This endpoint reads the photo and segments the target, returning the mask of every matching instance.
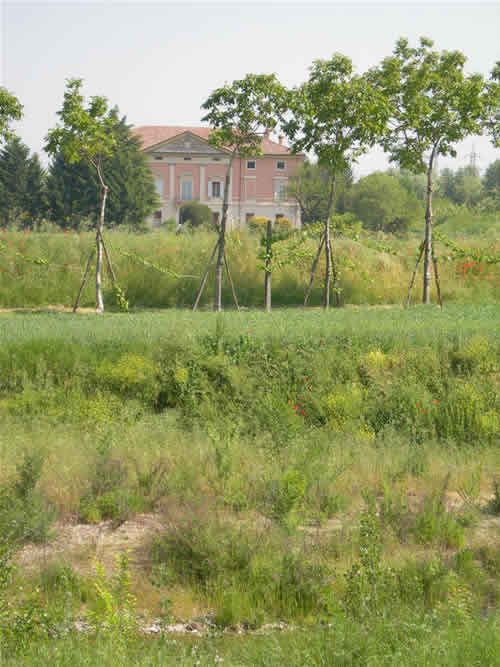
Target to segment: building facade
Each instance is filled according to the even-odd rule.
[[[152,224],[158,224],[173,217],[180,224],[180,210],[183,204],[195,201],[208,205],[217,221],[221,217],[227,167],[229,163],[230,150],[221,150],[211,146],[208,140],[210,128],[200,127],[145,126],[136,128],[132,131],[142,140],[142,149],[146,154],[154,175],[157,191],[161,201],[161,208],[156,212]],[[305,158],[302,154],[293,155],[283,143],[282,137],[275,143],[267,132],[262,139],[263,155],[253,158],[234,158],[229,188],[228,228],[243,226],[254,216],[266,217],[272,220],[281,217],[289,219],[293,227],[301,227],[300,209],[296,201],[287,198],[286,185]]]

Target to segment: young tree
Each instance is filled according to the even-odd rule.
[[[60,152],[66,161],[71,164],[84,160],[88,161],[95,170],[102,190],[101,205],[96,234],[96,311],[101,314],[104,310],[101,274],[103,251],[103,229],[108,186],[104,181],[103,168],[103,160],[112,153],[116,145],[116,139],[114,134],[115,118],[109,113],[107,99],[101,96],[93,96],[85,108],[84,99],[80,91],[82,84],[82,79],[68,79],[62,109],[57,113],[63,123],[47,133],[45,151],[54,158]]]
[[[16,97],[7,91],[5,87],[0,86],[0,141],[3,139],[8,139],[11,135],[9,127],[11,122],[22,118],[23,112],[23,106]]]
[[[321,250],[325,246],[326,266],[324,297],[324,307],[329,308],[333,257],[331,243],[331,216],[334,209],[336,177],[347,169],[378,140],[385,130],[387,117],[387,105],[384,97],[370,86],[365,77],[354,73],[351,59],[337,53],[329,60],[315,60],[311,68],[308,82],[289,92],[289,113],[285,113],[282,125],[294,151],[313,151],[318,159],[318,164],[328,172],[328,199],[324,230],[312,268],[310,281],[305,298],[306,305]]]
[[[153,176],[145,155],[141,150],[139,137],[134,136],[125,118],[119,118],[117,109],[113,108],[108,114],[114,119],[113,133],[116,143],[111,154],[102,159],[101,172],[106,175],[106,183],[109,188],[106,203],[106,218],[105,225],[127,225],[140,228],[148,216],[157,208],[158,202]],[[101,186],[96,171],[89,161],[81,161],[70,164],[60,152],[50,164],[47,184],[49,203],[53,218],[61,227],[75,224],[75,218],[95,218],[101,196]]]
[[[217,89],[207,98],[202,107],[207,113],[202,120],[209,123],[213,129],[208,140],[213,146],[229,152],[229,156],[225,182],[221,221],[218,240],[211,258],[217,253],[215,277],[215,292],[214,309],[219,312],[222,308],[222,280],[223,262],[228,263],[225,254],[225,239],[229,201],[229,195],[232,166],[235,156],[244,157],[256,157],[262,154],[262,136],[266,129],[272,130],[277,125],[277,107],[281,102],[283,90],[275,75],[265,75],[247,74],[244,79],[236,80]],[[208,267],[202,282],[193,309],[196,309],[208,275]]]
[[[391,109],[390,132],[384,135],[382,145],[389,154],[390,160],[415,173],[427,173],[425,225],[425,235],[417,267],[423,253],[424,259],[423,300],[426,304],[430,302],[431,262],[434,264],[436,280],[438,284],[437,268],[432,247],[432,200],[434,169],[437,156],[456,155],[455,144],[471,134],[480,134],[491,107],[491,93],[481,74],[466,75],[464,71],[465,57],[460,51],[444,51],[440,53],[432,50],[433,42],[425,38],[420,38],[420,45],[415,48],[409,47],[408,40],[401,38],[397,43],[392,55],[369,73],[371,85],[389,99]]]

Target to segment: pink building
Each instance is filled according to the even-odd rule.
[[[154,223],[158,224],[163,220],[174,217],[179,223],[179,210],[182,205],[191,201],[198,201],[209,206],[218,220],[221,215],[227,166],[229,162],[230,150],[219,150],[208,144],[209,127],[144,126],[132,130],[142,141],[142,145],[151,166],[162,205],[155,215]],[[295,228],[301,226],[299,205],[294,201],[286,198],[286,184],[305,158],[302,154],[293,155],[283,143],[282,137],[275,143],[267,132],[262,140],[263,155],[252,159],[238,158],[233,159],[229,196],[229,228],[243,226],[252,216],[263,216],[273,220],[279,217],[287,217]]]

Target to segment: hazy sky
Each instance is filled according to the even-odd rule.
[[[14,128],[31,149],[41,152],[45,134],[57,121],[56,111],[61,107],[66,77],[83,77],[85,95],[105,95],[133,125],[199,125],[202,113],[199,106],[213,89],[248,73],[275,73],[288,86],[302,82],[312,61],[339,52],[351,57],[358,71],[363,71],[389,56],[399,36],[408,37],[413,45],[423,35],[430,37],[438,49],[461,49],[468,58],[467,69],[488,75],[495,61],[500,60],[500,2],[367,2],[361,3],[265,2],[115,2],[108,0],[97,2],[0,1],[0,82],[16,95],[24,105],[25,117]],[[456,160],[440,160],[439,167],[450,166],[454,168],[468,164],[472,148],[481,155],[476,162],[483,169],[500,155],[485,138],[473,138],[459,146]],[[361,160],[356,172],[360,175],[388,166],[382,151],[373,151]]]

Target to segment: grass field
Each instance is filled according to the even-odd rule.
[[[500,312],[497,306],[449,304],[445,307],[317,309],[280,309],[269,315],[261,312],[193,313],[180,310],[126,314],[8,313],[0,314],[0,534],[0,631],[2,664],[125,664],[228,665],[427,664],[498,665],[498,601],[500,597]],[[159,618],[164,625],[196,618],[209,634],[196,638],[171,635],[141,640],[134,628],[137,613],[143,624]],[[98,629],[97,637],[67,631],[77,617]],[[294,631],[252,633],[278,620]],[[245,634],[223,633],[224,628],[242,629]],[[128,558],[116,564],[115,557],[128,551]],[[18,563],[10,578],[6,576],[12,563]]]
[[[133,309],[191,306],[216,239],[215,234],[207,233],[176,235],[160,232],[138,235],[114,231],[109,233],[108,240],[117,276]],[[94,234],[69,232],[25,233],[4,231],[0,236],[0,308],[40,307],[50,305],[73,306],[89,253],[95,242]],[[418,252],[420,236],[404,240],[368,234],[362,243],[343,239],[335,241],[335,259],[339,276],[339,299],[342,304],[406,304],[407,290]],[[455,261],[448,261],[448,248],[437,246],[443,300],[447,303],[498,303],[500,299],[500,264],[470,264],[465,257]],[[232,274],[240,303],[246,308],[262,308],[264,301],[264,275],[259,258],[259,238],[243,232],[234,232],[228,236],[227,249]],[[273,275],[273,303],[277,306],[297,306],[302,304],[317,240],[309,239]],[[497,240],[479,235],[459,237],[458,241],[463,248],[480,249],[491,255],[498,255]],[[322,301],[322,277],[325,266],[320,262],[311,297],[311,305],[319,305]],[[95,307],[95,289],[90,278],[80,303],[84,307]],[[104,278],[106,309],[116,309],[109,275],[105,273]],[[211,305],[213,298],[213,275],[211,275],[201,305]],[[226,281],[223,294],[224,303],[230,307],[232,300],[230,288]],[[421,273],[413,295],[414,302],[419,302],[421,293]],[[286,247],[293,245],[294,241],[280,243],[283,255],[287,255]],[[161,269],[145,266],[130,253]],[[381,251],[381,247],[392,248],[392,253]],[[39,259],[46,263],[33,263]]]

